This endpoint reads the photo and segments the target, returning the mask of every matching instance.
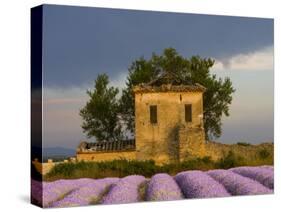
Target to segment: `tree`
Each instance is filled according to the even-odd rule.
[[[87,93],[90,98],[84,107],[80,111],[80,115],[83,120],[82,126],[84,134],[85,132],[89,138],[94,137],[99,141],[115,141],[119,140],[123,138],[122,130],[122,126],[118,115],[119,111],[119,102],[117,98],[119,91],[117,88],[112,87],[108,87],[109,81],[107,74],[98,75],[96,80],[93,91],[88,90]]]
[[[232,101],[232,95],[235,91],[229,78],[222,79],[216,77],[216,75],[210,73],[210,69],[214,64],[215,61],[209,58],[207,59],[198,57],[200,56],[193,56],[189,59],[183,57],[177,53],[175,49],[171,48],[168,48],[164,50],[162,55],[157,55],[153,53],[150,59],[146,60],[142,57],[133,62],[129,68],[129,71],[126,83],[126,88],[122,90],[122,95],[120,101],[122,118],[126,125],[126,129],[134,135],[134,122],[135,118],[134,109],[134,96],[132,90],[134,86],[140,83],[146,83],[151,81],[164,74],[169,74],[180,81],[184,84],[189,84],[198,83],[207,88],[203,98],[204,103],[203,107],[204,111],[204,126],[207,139],[213,137],[218,138],[221,134],[221,128],[222,124],[221,119],[223,115],[229,116],[229,106]]]

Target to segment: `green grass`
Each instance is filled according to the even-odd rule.
[[[250,159],[244,158],[240,156],[235,155],[232,151],[228,152],[225,157],[217,161],[212,161],[209,157],[189,159],[185,161],[179,163],[167,164],[160,166],[155,164],[155,162],[151,160],[144,161],[130,160],[125,160],[125,159],[102,162],[85,162],[83,161],[75,163],[70,162],[55,165],[53,169],[47,174],[42,178],[46,181],[52,181],[60,179],[94,178],[117,177],[122,177],[135,174],[138,175],[142,175],[149,178],[157,173],[167,173],[171,175],[174,175],[181,171],[190,170],[197,170],[226,169],[239,166],[248,166],[269,165],[273,165],[273,155],[266,151],[259,151],[255,158]]]

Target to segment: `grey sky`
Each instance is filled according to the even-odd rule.
[[[149,58],[153,52],[161,53],[164,48],[173,47],[181,54],[186,57],[197,55],[215,58],[217,62],[213,70],[218,76],[229,76],[233,82],[236,90],[230,112],[231,116],[224,119],[223,136],[218,140],[228,143],[242,141],[256,143],[273,139],[273,19],[249,18],[171,13],[105,9],[78,7],[55,6],[45,5],[43,27],[44,33],[43,44],[44,62],[43,66],[44,72],[44,146],[52,146],[75,147],[84,136],[80,127],[81,121],[78,115],[79,110],[86,102],[85,90],[89,87],[98,74],[104,72],[108,73],[114,85],[120,87],[124,86],[127,69],[133,60],[142,56]]]

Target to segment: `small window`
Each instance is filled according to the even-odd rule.
[[[185,107],[185,121],[188,122],[192,122],[192,105],[190,104],[186,104]]]
[[[155,105],[151,105],[150,108],[150,121],[152,124],[156,124],[157,122],[157,106]]]

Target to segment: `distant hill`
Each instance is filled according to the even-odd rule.
[[[59,147],[49,147],[47,148],[43,148],[43,158],[46,159],[50,158],[55,159],[62,158],[66,158],[70,157],[75,156],[76,152],[76,150],[74,149]]]

